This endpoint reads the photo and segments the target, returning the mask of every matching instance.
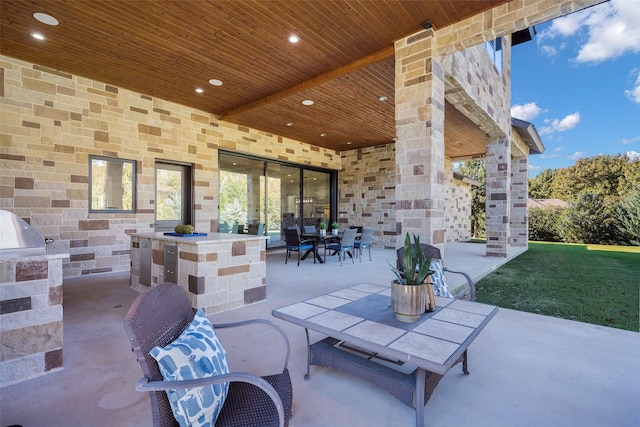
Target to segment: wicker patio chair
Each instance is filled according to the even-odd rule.
[[[216,426],[234,426],[238,427],[259,426],[287,426],[291,415],[292,401],[292,386],[288,368],[290,349],[289,341],[283,329],[275,323],[264,319],[257,319],[225,324],[214,324],[215,329],[242,326],[259,323],[271,326],[282,336],[286,349],[284,353],[284,367],[281,373],[262,377],[242,372],[235,372],[201,379],[178,381],[164,381],[156,361],[148,352],[157,345],[163,347],[174,341],[193,320],[194,312],[183,289],[176,284],[162,283],[145,291],[138,296],[127,313],[123,323],[144,376],[135,386],[138,391],[149,392],[154,427],[179,425],[174,418],[165,390],[190,388],[225,382],[229,382],[228,395],[216,422]]]
[[[460,299],[466,299],[471,301],[475,301],[475,284],[471,277],[466,273],[458,271],[454,271],[447,268],[443,265],[443,271],[455,274],[460,274],[464,276],[467,282],[468,288],[468,292],[464,292],[460,295]],[[440,249],[434,246],[422,243],[420,245],[426,260],[430,257],[434,260],[439,260],[443,262]],[[402,260],[404,255],[404,247],[397,248],[397,267],[399,271],[403,272]],[[462,362],[462,366],[464,374],[469,374],[468,367],[468,357],[466,349],[462,357],[456,363]]]

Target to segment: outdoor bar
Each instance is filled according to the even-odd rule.
[[[179,283],[186,291],[193,308],[201,308],[208,314],[236,308],[266,299],[266,236],[229,234],[225,233],[199,233],[181,236],[170,233],[157,232],[131,234],[131,265],[130,286],[140,292],[150,286],[165,282]]]

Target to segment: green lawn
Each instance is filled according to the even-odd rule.
[[[512,260],[477,283],[477,301],[512,309],[634,331],[640,331],[640,247],[630,247],[530,242],[528,251]]]

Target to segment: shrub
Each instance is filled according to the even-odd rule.
[[[529,224],[529,240],[536,241],[560,242],[562,240],[558,226],[564,208],[548,208],[546,209],[533,207],[528,210]]]

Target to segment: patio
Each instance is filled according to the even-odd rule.
[[[426,423],[431,426],[459,425],[476,426],[600,426],[604,425],[635,426],[640,424],[640,383],[633,379],[640,368],[640,334],[627,331],[502,309],[470,347],[469,362],[470,376],[463,376],[459,364],[444,377],[426,406]],[[142,375],[129,346],[121,322],[137,292],[128,288],[129,276],[121,273],[66,280],[64,286],[64,369],[50,374],[1,389],[0,426],[151,426],[149,403],[146,394],[135,392],[134,383]],[[291,341],[292,357],[289,366],[294,384],[294,413],[289,426],[410,426],[415,424],[414,412],[383,391],[360,379],[329,369],[312,367],[310,380],[305,382],[306,356],[304,329],[281,321]],[[267,301],[211,316],[212,321],[229,321],[255,317],[270,317],[271,309],[360,283],[387,285],[393,277],[387,262],[394,263],[395,251],[373,248],[371,263],[367,258],[353,265],[347,260],[342,267],[335,256],[323,265],[305,259],[298,268],[294,263],[284,264],[284,252],[268,253],[267,258]],[[265,373],[280,360],[272,357],[270,337],[253,330],[247,335],[235,336],[220,334],[234,370],[248,370],[260,365]],[[486,257],[484,244],[456,243],[444,246],[447,267],[468,272],[477,280],[507,260]],[[312,334],[314,342],[321,336]]]

